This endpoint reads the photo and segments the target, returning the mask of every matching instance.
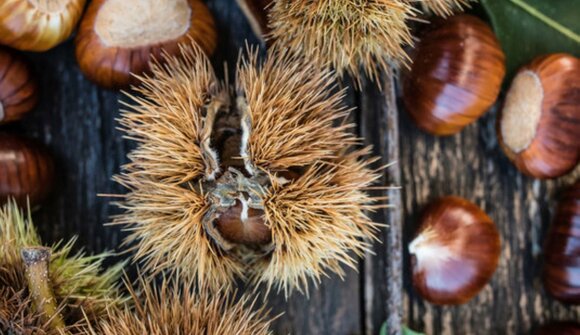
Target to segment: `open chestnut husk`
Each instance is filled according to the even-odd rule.
[[[434,135],[453,135],[477,119],[491,107],[497,99],[505,73],[505,57],[498,41],[489,26],[481,20],[471,15],[463,14],[451,17],[433,29],[425,33],[412,56],[413,60],[410,71],[403,79],[403,100],[407,111],[419,128]]]
[[[34,141],[8,134],[2,133],[0,136],[0,203],[4,203],[10,198],[14,198],[17,203],[22,206],[26,206],[28,200],[31,206],[39,204],[49,193],[53,184],[54,166],[53,160],[44,147]]]
[[[506,96],[505,102],[498,121],[497,134],[502,149],[519,170],[525,174],[537,178],[552,178],[560,176],[572,170],[579,163],[580,155],[580,59],[567,54],[551,54],[536,58],[517,73]]]
[[[556,322],[541,327],[533,334],[537,335],[580,335],[580,324],[573,322]]]
[[[14,53],[9,50],[4,48],[0,48],[0,124],[17,120],[34,108],[38,100],[37,83],[28,64]]]
[[[549,233],[545,247],[545,256],[543,276],[544,287],[551,296],[561,301],[569,303],[580,303],[580,182],[579,180],[563,193],[558,205],[551,229]]]
[[[499,259],[501,248],[499,234],[493,221],[476,205],[462,198],[454,196],[448,196],[439,199],[427,206],[421,219],[418,233],[408,247],[411,256],[413,283],[416,290],[423,298],[435,304],[446,305],[462,304],[470,300],[488,283],[496,269]]]
[[[146,0],[96,0],[91,2],[81,22],[76,41],[76,58],[83,73],[92,81],[105,88],[125,88],[139,80],[130,74],[141,74],[150,70],[149,62],[154,58],[161,62],[167,57],[162,57],[163,52],[172,55],[179,54],[179,44],[193,40],[209,55],[214,52],[217,42],[216,30],[213,17],[206,5],[200,0],[178,0],[168,1]]]
[[[67,39],[71,34],[81,16],[86,0],[4,0],[0,2],[0,44],[6,45],[16,49],[30,51],[45,51],[52,48]]]

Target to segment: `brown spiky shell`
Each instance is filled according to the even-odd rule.
[[[149,335],[196,334],[213,335],[231,334],[248,335],[270,335],[269,327],[272,320],[264,307],[255,309],[256,301],[245,294],[238,299],[234,298],[235,294],[227,296],[220,294],[209,295],[207,290],[197,290],[187,281],[177,284],[176,280],[163,280],[162,284],[156,285],[143,279],[139,279],[140,292],[135,292],[128,285],[133,301],[133,307],[126,307],[122,309],[110,309],[108,318],[100,324],[101,332],[88,332],[93,335]]]
[[[103,272],[101,264],[107,255],[86,256],[81,253],[72,254],[74,240],[64,244],[53,246],[48,270],[48,280],[61,315],[67,326],[64,330],[71,334],[81,333],[81,327],[106,315],[106,309],[121,302],[116,283],[121,273],[121,264]],[[57,334],[64,329],[53,329],[34,306],[28,287],[27,270],[20,253],[24,248],[40,246],[40,240],[31,222],[30,216],[26,217],[14,203],[10,202],[0,209],[0,334]]]
[[[144,267],[150,273],[176,269],[183,275],[193,277],[213,291],[230,286],[238,277],[289,292],[294,289],[306,290],[310,279],[318,282],[326,272],[342,273],[341,265],[355,267],[356,260],[369,246],[367,239],[373,237],[377,227],[364,212],[376,207],[374,199],[364,192],[380,177],[376,170],[370,170],[369,149],[353,148],[360,141],[349,132],[353,125],[344,122],[349,111],[340,103],[344,93],[336,91],[332,74],[287,51],[273,50],[261,64],[254,50],[238,62],[234,93],[218,81],[207,59],[195,45],[183,46],[181,59],[172,58],[166,66],[153,65],[153,76],[143,78],[121,118],[123,129],[139,146],[129,154],[130,161],[114,179],[129,189],[120,204],[126,211],[113,219],[115,223],[124,225],[131,233],[127,242],[135,242],[135,257],[144,261]],[[258,233],[265,234],[258,245],[232,243],[219,225],[227,226],[225,209],[234,209],[240,202],[259,214],[247,221],[261,225]],[[230,137],[223,141],[219,140],[227,132],[237,134],[238,141],[228,146]],[[243,213],[235,223],[246,222]]]
[[[464,8],[469,6],[469,1],[477,1],[475,0],[422,0],[421,4],[426,12],[431,12],[434,14],[442,17],[446,17],[450,16],[454,13],[463,9]]]
[[[372,80],[377,80],[380,71],[387,71],[389,61],[406,63],[409,59],[402,47],[413,44],[408,20],[413,19],[417,13],[410,1],[406,0],[279,0],[274,2],[270,10],[269,21],[272,42],[278,45],[286,46],[312,60],[320,67],[329,66],[335,69],[340,78],[346,73],[354,78],[356,83],[360,84],[361,77],[364,72]]]

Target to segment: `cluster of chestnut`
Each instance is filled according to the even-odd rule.
[[[439,23],[424,35],[414,52],[414,61],[409,72],[403,77],[403,98],[406,109],[419,128],[431,134],[440,136],[456,134],[487,111],[497,100],[505,74],[504,55],[499,44],[490,27],[478,18],[468,15],[457,15]],[[580,154],[580,60],[568,54],[551,54],[536,58],[516,74],[507,93],[497,124],[497,132],[500,145],[507,156],[522,173],[537,178],[555,178],[570,172],[578,165]],[[476,205],[463,198],[450,196],[436,200],[425,209],[417,235],[408,247],[411,257],[414,286],[419,294],[432,303],[445,305],[465,303],[481,291],[491,278],[497,266],[501,251],[500,236],[492,220]],[[568,303],[580,304],[580,180],[563,193],[545,247],[544,282],[546,291],[555,298]]]
[[[86,0],[7,0],[0,2],[0,46],[0,88],[0,124],[19,120],[34,108],[38,100],[38,86],[30,66],[16,50],[38,52],[49,50],[69,38],[78,24],[79,27],[75,41],[77,58],[80,69],[90,80],[105,88],[122,89],[138,81],[132,74],[141,74],[149,71],[149,62],[154,58],[163,61],[163,53],[172,55],[179,52],[179,44],[193,40],[208,54],[212,53],[216,45],[216,35],[213,18],[205,4],[199,0],[156,1],[94,0],[86,7]],[[28,199],[32,207],[42,201],[50,191],[53,180],[54,162],[42,144],[10,133],[0,133],[0,203],[5,202],[8,197],[13,197],[20,205],[25,205]]]
[[[13,197],[19,204],[25,206],[28,198],[32,206],[36,205],[48,195],[52,184],[54,166],[53,159],[44,146],[30,139],[0,130],[0,203],[5,203],[9,197]],[[29,64],[13,51],[0,47],[0,125],[4,125],[13,121],[19,120],[34,108],[38,99],[38,87]]]
[[[464,14],[453,16],[426,32],[415,50],[414,60],[409,73],[403,80],[403,99],[406,109],[419,128],[431,134],[441,136],[456,134],[483,115],[497,101],[506,71],[504,54],[494,34],[488,25],[476,17]],[[542,179],[559,177],[573,170],[578,164],[580,157],[580,59],[568,54],[551,54],[541,56],[521,68],[512,80],[497,122],[497,134],[500,145],[507,156],[521,172],[529,176]]]

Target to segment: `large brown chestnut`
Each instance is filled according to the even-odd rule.
[[[0,44],[7,45],[16,49],[30,51],[45,51],[54,47],[68,38],[75,28],[85,6],[86,0],[2,0],[0,3]]]
[[[452,196],[448,196],[438,199],[427,206],[421,219],[418,233],[409,246],[409,250],[411,257],[413,280],[414,287],[423,298],[435,304],[447,305],[465,303],[475,296],[490,280],[497,267],[501,249],[499,234],[493,221],[476,205],[463,198]]]
[[[519,170],[527,175],[538,178],[552,178],[560,176],[574,169],[580,159],[580,59],[567,54],[552,54],[536,58],[517,73],[506,96],[505,103],[498,119],[497,135],[502,149]]]
[[[564,302],[571,303],[580,303],[580,181],[578,181],[562,193],[553,222],[545,246],[545,259],[543,277],[545,289],[553,297]]]
[[[131,73],[140,74],[149,71],[149,62],[154,58],[161,62],[165,61],[162,52],[174,55],[179,53],[179,45],[194,40],[209,56],[216,47],[217,39],[213,18],[207,6],[200,0],[173,0],[169,1],[149,0],[93,0],[81,22],[76,41],[76,57],[82,71],[89,79],[106,88],[125,88],[138,81]]]
[[[26,206],[28,198],[32,207],[38,204],[48,195],[53,183],[54,165],[53,160],[44,147],[35,141],[30,140],[4,133],[0,133],[0,203],[4,203],[10,198],[14,198],[19,205]]]
[[[0,48],[0,124],[17,120],[34,108],[38,100],[37,87],[37,83],[28,64],[11,51],[4,48]]]
[[[403,99],[406,109],[419,128],[435,135],[450,135],[456,133],[477,119],[491,107],[497,99],[505,73],[505,58],[499,43],[488,25],[474,16],[464,14],[451,17],[424,35],[413,53],[413,61],[410,71],[403,79]]]

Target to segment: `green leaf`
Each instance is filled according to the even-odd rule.
[[[538,56],[549,53],[566,52],[580,57],[580,1],[576,0],[482,0],[482,3],[490,17],[492,25],[506,55],[507,79],[511,78],[517,69]]]
[[[425,335],[422,333],[420,333],[412,330],[405,326],[403,326],[403,335]]]
[[[405,326],[403,326],[403,330],[402,334],[405,335],[425,335],[422,333],[420,333],[412,330]],[[380,329],[379,335],[388,335],[387,330],[388,332],[387,322],[384,322]]]

